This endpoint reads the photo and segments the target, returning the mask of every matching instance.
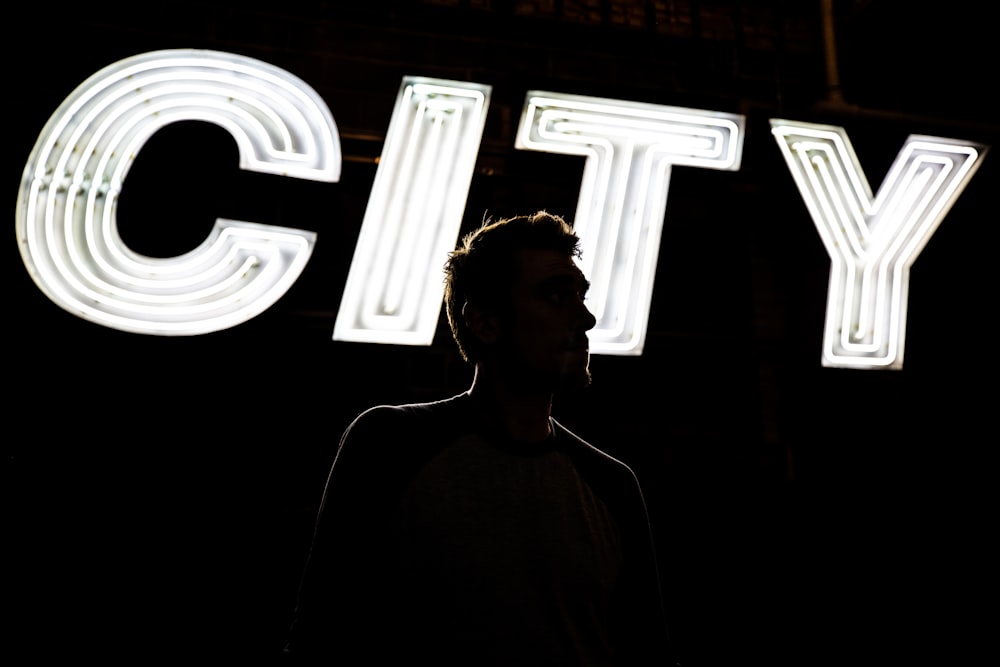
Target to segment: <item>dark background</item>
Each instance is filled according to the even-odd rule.
[[[685,665],[960,665],[995,653],[995,353],[996,155],[986,160],[912,267],[903,371],[829,369],[819,365],[829,260],[768,129],[772,117],[845,126],[874,191],[909,133],[998,143],[995,48],[989,3],[833,2],[839,81],[828,75],[821,1],[370,1],[364,2],[160,2],[22,6],[5,48],[8,191],[11,219],[24,164],[47,118],[84,78],[121,58],[160,48],[204,48],[239,53],[283,67],[318,89],[340,129],[345,161],[339,183],[312,183],[239,171],[235,144],[220,127],[181,122],[156,134],[137,158],[120,201],[119,231],[132,248],[150,256],[175,255],[197,246],[218,216],[315,230],[319,241],[297,284],[270,310],[240,327],[197,337],[148,337],[103,328],[62,311],[39,291],[23,266],[11,225],[8,249],[8,435],[4,438],[6,665],[92,658],[104,664],[266,664],[278,658],[323,481],[342,429],[369,404],[440,398],[464,390],[470,378],[441,322],[433,346],[413,347],[332,342],[333,323],[398,87],[407,74],[492,84],[492,102],[462,230],[483,219],[544,209],[573,217],[583,165],[578,158],[513,150],[513,137],[526,91],[536,89],[744,113],[748,129],[740,172],[674,168],[645,351],[641,357],[594,356],[595,385],[579,403],[555,405],[561,421],[633,466],[644,485],[659,546],[665,598]]]

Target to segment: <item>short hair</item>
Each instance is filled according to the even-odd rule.
[[[480,359],[482,350],[478,340],[470,331],[463,316],[465,303],[472,302],[484,307],[503,308],[509,303],[510,289],[515,276],[517,252],[523,249],[556,250],[576,259],[581,256],[580,240],[569,223],[562,217],[540,210],[533,214],[518,216],[492,221],[487,217],[480,227],[464,236],[455,250],[450,253],[444,267],[445,277],[445,302],[448,321],[453,338],[463,359],[472,364]]]

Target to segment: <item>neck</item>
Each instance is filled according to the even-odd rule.
[[[551,431],[550,419],[552,406],[552,394],[548,392],[532,392],[503,381],[496,375],[481,365],[477,365],[472,384],[468,392],[488,422],[493,424],[512,440],[528,442],[542,440],[548,437]]]

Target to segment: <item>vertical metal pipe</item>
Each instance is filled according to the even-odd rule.
[[[840,80],[835,29],[834,0],[821,0],[821,18],[823,35],[827,85],[827,102],[833,104],[843,104],[844,100]]]

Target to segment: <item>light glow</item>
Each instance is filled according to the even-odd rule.
[[[597,354],[640,355],[643,349],[665,214],[671,167],[676,165],[735,171],[740,168],[745,119],[742,115],[538,91],[528,92],[515,142],[516,148],[586,157],[574,225],[582,246],[581,268],[591,281],[588,304],[598,323],[589,333],[591,351]]]
[[[338,132],[328,107],[313,89],[286,70],[240,55],[202,50],[168,50],[145,53],[116,62],[89,77],[66,98],[45,125],[25,165],[16,208],[16,231],[22,258],[33,280],[52,301],[70,313],[107,327],[144,334],[192,335],[221,330],[251,319],[275,303],[297,279],[312,254],[315,232],[218,218],[208,237],[194,250],[172,258],[150,258],[129,250],[118,234],[116,211],[121,189],[138,152],[154,133],[169,123],[192,120],[210,122],[225,128],[237,143],[241,169],[333,183],[340,178],[341,156]]]
[[[988,147],[978,143],[936,137],[912,135],[906,140],[874,198],[846,132],[840,127],[771,119],[771,129],[831,260],[831,265],[821,363],[826,367],[902,369],[903,364],[910,267],[980,165]]]
[[[397,97],[334,328],[333,340],[414,345],[431,345],[443,304],[443,268],[449,253],[455,248],[484,127],[491,91],[489,85],[404,76]]]

